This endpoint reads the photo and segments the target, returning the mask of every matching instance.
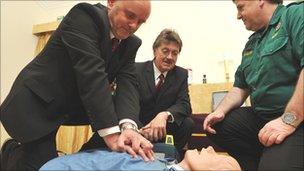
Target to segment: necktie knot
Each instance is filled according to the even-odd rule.
[[[165,77],[164,76],[163,74],[160,74],[158,78],[159,80],[156,85],[155,87],[157,92],[158,91],[159,91],[164,82]]]
[[[115,38],[112,38],[111,40],[112,48],[112,52],[114,52],[117,48],[119,44],[119,39]]]
[[[160,79],[163,83],[164,79],[164,75],[162,74],[160,74],[158,78],[159,78],[159,81]]]

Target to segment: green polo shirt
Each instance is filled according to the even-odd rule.
[[[251,103],[254,111],[264,119],[269,120],[281,115],[284,110],[294,91],[300,72],[303,68],[304,64],[304,43],[304,2],[286,7],[280,4],[275,11],[267,27],[254,33],[249,39],[242,53],[242,61],[235,74],[235,79],[234,86],[236,87],[249,89],[250,93]]]

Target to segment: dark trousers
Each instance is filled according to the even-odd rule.
[[[183,158],[184,153],[183,148],[186,144],[190,138],[191,136],[192,131],[194,127],[194,123],[192,119],[189,117],[187,117],[179,126],[176,124],[174,123],[170,124],[172,123],[167,124],[167,134],[169,134],[173,135],[174,139],[174,144],[178,152],[181,159]],[[98,148],[102,147],[106,147],[106,145],[104,141],[98,134],[99,133],[94,133],[90,140],[81,147],[80,151]],[[157,142],[163,142],[166,140],[164,139],[160,141]]]
[[[304,125],[302,124],[294,133],[289,136],[280,144],[275,144],[269,147],[264,147],[259,141],[258,136],[259,130],[268,122],[261,119],[255,114],[250,107],[236,109],[227,114],[224,120],[214,126],[217,133],[216,135],[208,134],[209,138],[216,144],[223,148],[239,162],[243,170],[303,170],[303,156],[304,150],[303,133]]]
[[[190,139],[194,126],[194,122],[190,117],[186,117],[180,125],[178,125],[175,123],[168,123],[167,126],[167,134],[172,135],[173,135],[174,139],[174,145],[176,148],[178,152],[181,159],[183,159],[184,155],[184,151],[183,149],[184,147]],[[162,141],[164,141],[163,139]]]
[[[94,133],[93,133],[92,137],[87,141],[89,142],[84,143],[82,146],[79,151],[83,151],[88,150],[102,148],[108,148],[105,142],[102,137],[101,138],[97,132],[96,132]]]
[[[56,148],[56,142],[55,140],[56,132],[53,133],[34,141],[26,143],[20,143],[13,139],[8,141],[3,144],[1,151],[1,170],[39,170],[40,167],[48,161],[58,156]]]

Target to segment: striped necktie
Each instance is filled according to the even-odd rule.
[[[159,80],[156,85],[155,88],[157,92],[159,91],[164,82],[165,77],[164,76],[163,74],[160,74],[158,78]]]
[[[112,52],[114,52],[117,48],[119,44],[119,39],[115,38],[111,39],[111,41],[112,47],[111,45],[112,49]]]

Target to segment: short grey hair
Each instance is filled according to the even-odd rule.
[[[172,29],[165,29],[163,30],[162,30],[160,34],[157,37],[153,44],[153,50],[154,50],[160,46],[162,42],[163,43],[174,42],[179,46],[179,52],[181,52],[182,46],[182,41],[180,37],[176,31]]]

